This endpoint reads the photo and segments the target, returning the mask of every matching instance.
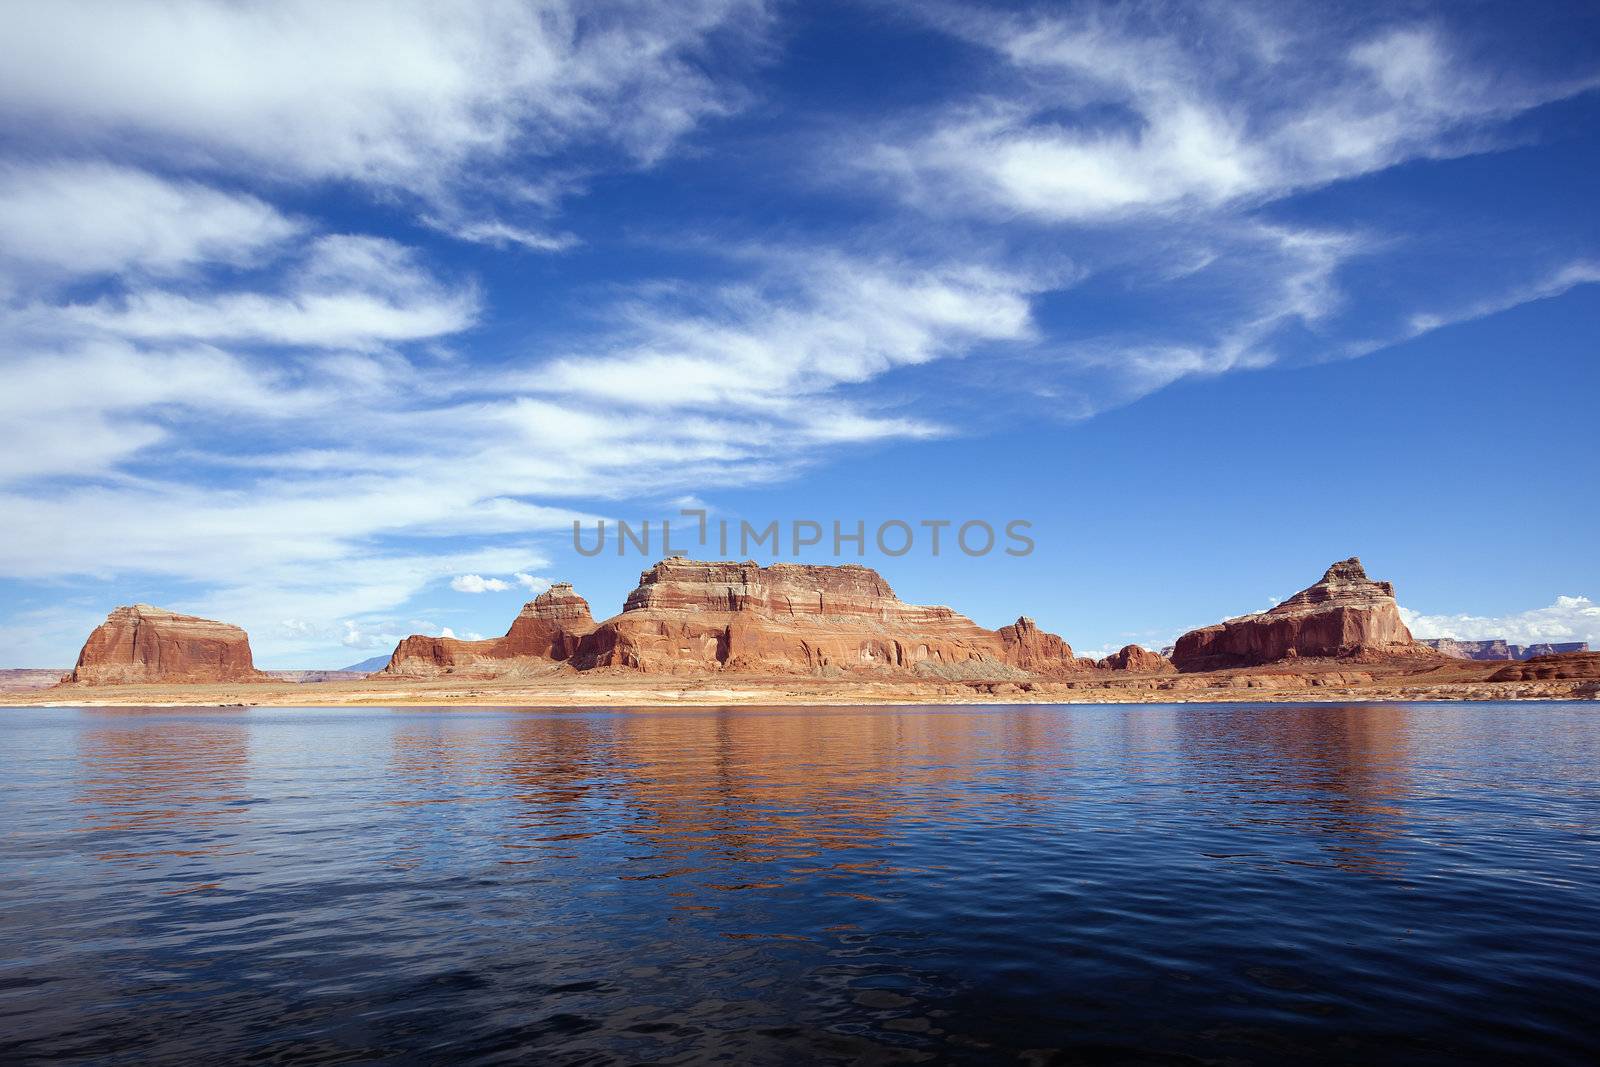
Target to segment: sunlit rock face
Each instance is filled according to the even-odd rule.
[[[1057,635],[1041,630],[1031,617],[1022,616],[1015,622],[996,631],[1005,649],[1005,662],[1033,673],[1052,676],[1079,673],[1096,669],[1096,663],[1090,658],[1076,657],[1071,647]]]
[[[1173,663],[1166,657],[1137,645],[1131,644],[1100,660],[1096,665],[1102,669],[1149,673],[1172,673],[1175,669]]]
[[[596,629],[587,602],[566,583],[557,583],[524,606],[504,636],[477,641],[417,635],[401,640],[383,674],[412,677],[424,677],[453,673],[496,676],[570,660],[577,652],[581,638]]]
[[[558,664],[581,670],[617,669],[669,675],[720,672],[760,674],[896,674],[942,678],[1020,678],[1093,670],[1092,661],[1076,659],[1067,643],[1025,619],[993,632],[948,608],[904,604],[876,571],[854,564],[833,566],[780,563],[764,567],[752,562],[701,562],[673,556],[644,571],[620,614],[596,625],[585,602],[566,585],[557,585],[526,606],[505,637],[482,641],[420,636],[406,638],[397,648],[385,673],[413,677],[447,674],[482,676],[547,672]]]
[[[763,567],[753,562],[703,562],[674,557],[645,570],[621,614],[605,622],[582,643],[579,667],[623,667],[656,673],[694,673],[711,670],[763,673],[903,672],[942,677],[1006,677],[1046,671],[1078,669],[1066,642],[1032,628],[1021,634],[1014,625],[1001,632],[987,630],[949,608],[904,604],[875,570],[855,564],[832,566],[781,563]]]
[[[1354,557],[1331,565],[1320,580],[1266,612],[1237,618],[1185,633],[1176,643],[1171,659],[1183,672],[1258,665],[1296,657],[1368,657],[1401,654],[1432,653],[1415,642],[1400,616],[1391,583],[1369,580],[1358,558]]]
[[[202,683],[266,680],[266,675],[254,669],[247,633],[237,626],[178,613],[144,604],[117,607],[85,642],[73,671],[63,681],[88,685],[159,683]]]

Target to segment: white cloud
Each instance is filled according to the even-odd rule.
[[[242,264],[278,248],[306,228],[254,196],[223,192],[192,181],[169,180],[129,167],[87,161],[0,166],[0,261],[37,274],[70,276],[130,271],[169,275],[204,263]]]
[[[1513,644],[1553,643],[1587,641],[1593,647],[1600,647],[1600,606],[1586,596],[1560,595],[1548,606],[1496,617],[1463,614],[1451,615],[1429,615],[1401,607],[1401,615],[1415,637],[1472,640],[1504,639]]]
[[[515,247],[544,252],[564,251],[577,245],[579,241],[576,236],[568,233],[552,233],[511,224],[494,219],[487,219],[453,222],[438,216],[429,215],[421,220],[425,225],[463,241],[500,248]]]
[[[526,590],[537,594],[547,590],[551,584],[550,580],[524,572],[518,572],[513,576],[518,585]]]
[[[106,5],[65,0],[11,9],[0,45],[0,112],[25,121],[28,131],[61,131],[80,144],[292,180],[347,179],[448,201],[451,188],[520,157],[546,158],[574,144],[605,145],[635,161],[651,162],[702,118],[730,110],[736,97],[709,77],[696,59],[711,39],[732,36],[754,44],[766,27],[766,15],[755,0],[706,0],[664,7],[628,0],[583,4],[498,0],[470,3],[293,0],[263,5],[204,0]]]
[[[454,577],[450,583],[450,588],[458,592],[477,594],[488,592],[500,592],[512,588],[511,584],[503,580],[495,578],[485,578],[477,574],[467,574]]]
[[[114,465],[169,439],[173,421],[251,418],[282,419],[311,414],[332,399],[301,388],[278,371],[214,349],[200,347],[149,353],[118,342],[93,342],[74,349],[12,353],[5,367],[6,389],[0,391],[0,420],[9,432],[28,446],[0,451],[0,485],[40,477],[106,472]]]
[[[1262,202],[1298,190],[1380,170],[1410,158],[1457,154],[1477,143],[1459,136],[1484,119],[1499,118],[1593,87],[1594,78],[1554,84],[1524,84],[1465,66],[1440,32],[1429,26],[1387,27],[1346,49],[1330,51],[1325,35],[1254,14],[1194,9],[1180,36],[1138,5],[1090,5],[1042,17],[978,14],[941,18],[944,27],[1005,57],[1014,92],[971,99],[943,112],[920,131],[882,141],[854,157],[886,178],[914,202],[943,211],[1028,215],[1047,222],[1105,222],[1150,213],[1173,216]]]
[[[710,308],[696,312],[645,305],[632,309],[630,326],[610,349],[556,361],[526,380],[531,389],[657,409],[696,408],[774,413],[789,410],[808,396],[868,380],[895,369],[958,354],[979,343],[1027,340],[1034,335],[1030,296],[1044,284],[1027,277],[978,266],[919,267],[887,261],[876,262],[824,253],[778,259],[764,287],[734,286],[716,293]],[[924,431],[910,419],[882,423],[838,407],[814,422],[823,438],[839,440]]]
[[[199,340],[309,347],[364,349],[457,333],[474,324],[481,302],[472,287],[449,287],[428,274],[410,248],[388,239],[355,235],[326,235],[313,242],[279,293],[215,292],[199,296],[159,289],[136,289],[122,297],[63,307],[55,316],[66,327],[84,328],[139,341]]]

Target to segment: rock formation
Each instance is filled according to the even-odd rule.
[[[1474,660],[1526,660],[1536,656],[1589,651],[1588,642],[1544,643],[1525,645],[1510,644],[1505,639],[1479,640],[1462,640],[1450,638],[1420,639],[1419,644],[1425,645],[1441,654],[1455,658]]]
[[[1031,618],[1023,616],[1014,623],[995,631],[1003,646],[1005,662],[1024,670],[1040,674],[1055,675],[1093,670],[1096,665],[1092,659],[1075,656],[1070,646],[1059,636],[1040,630]]]
[[[1077,660],[1066,643],[1024,618],[1000,631],[989,631],[948,608],[911,605],[900,601],[880,575],[860,565],[823,566],[780,563],[764,567],[752,562],[702,562],[672,556],[644,572],[620,614],[595,625],[586,604],[565,585],[556,586],[527,606],[504,638],[470,642],[448,638],[408,637],[398,645],[386,674],[420,676],[442,673],[498,674],[547,670],[559,662],[580,670],[615,668],[662,674],[725,672],[780,675],[891,672],[946,678],[1022,679],[1034,674],[1057,675],[1092,669],[1092,662]]]
[[[1172,662],[1166,657],[1137,645],[1131,644],[1124,647],[1117,652],[1098,661],[1097,666],[1102,669],[1145,672],[1150,673],[1170,673],[1176,670]]]
[[[654,673],[679,673],[718,670],[768,674],[900,671],[943,677],[998,677],[1079,669],[1067,644],[1028,625],[1025,634],[1013,626],[1011,642],[945,607],[926,607],[902,603],[877,571],[855,564],[827,566],[780,563],[764,567],[752,562],[699,562],[674,556],[645,571],[621,614],[603,623],[584,641],[576,662],[581,668],[626,667]]]
[[[254,669],[247,633],[230,624],[179,614],[145,604],[117,607],[85,642],[73,671],[62,681],[90,685],[153,683],[185,683],[190,684],[268,680],[265,674]]]
[[[1522,662],[1511,663],[1490,675],[1488,680],[1494,682],[1548,680],[1575,680],[1600,679],[1600,654],[1587,651],[1536,656]]]
[[[1391,654],[1415,654],[1419,649],[1399,615],[1391,583],[1369,580],[1358,558],[1353,557],[1330,566],[1321,580],[1266,612],[1244,616],[1188,632],[1178,639],[1171,659],[1181,672],[1252,666],[1294,657],[1370,657]]]
[[[409,636],[399,643],[383,672],[388,675],[429,676],[444,673],[499,675],[527,667],[569,660],[577,653],[580,640],[596,628],[587,603],[566,583],[557,583],[526,604],[503,637],[475,641],[420,635]]]

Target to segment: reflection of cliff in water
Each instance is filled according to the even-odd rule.
[[[956,819],[971,805],[1012,805],[1022,816],[1037,807],[1042,785],[1064,773],[1071,717],[1034,709],[951,711],[786,708],[770,710],[734,709],[711,712],[632,711],[612,716],[576,715],[435,716],[395,719],[390,772],[407,787],[391,804],[430,809],[425,835],[490,835],[522,862],[559,858],[580,841],[605,835],[649,844],[648,856],[659,859],[708,853],[721,860],[759,861],[865,847],[892,839],[900,827]],[[933,813],[918,807],[930,788],[950,800]],[[477,802],[493,800],[493,813]]]
[[[245,713],[210,712],[205,719],[169,718],[154,730],[148,720],[158,714],[147,709],[105,708],[80,713],[91,723],[80,732],[77,750],[81,786],[75,801],[82,805],[80,830],[96,834],[134,835],[117,839],[107,858],[133,858],[158,855],[199,855],[220,850],[219,832],[232,826],[247,810],[250,755],[249,733],[243,721]],[[182,840],[182,853],[165,844],[169,838]]]
[[[684,852],[710,850],[720,858],[750,861],[802,857],[881,844],[900,829],[926,821],[957,821],[973,804],[1028,804],[1030,777],[1055,764],[1047,754],[1067,725],[1064,718],[1019,708],[1005,714],[793,708],[770,712],[724,711],[714,715],[636,715],[621,722],[620,767],[633,805],[650,817],[631,829],[660,848]],[[951,799],[935,813],[919,807],[918,798],[931,790]]]
[[[1264,715],[1260,708],[1243,705],[1217,705],[1176,718],[1185,775],[1204,791],[1219,817],[1239,824],[1300,829],[1317,836],[1319,847],[1333,854],[1335,864],[1374,871],[1388,866],[1384,842],[1403,832],[1397,798],[1405,792],[1413,772],[1408,708],[1404,706],[1283,705]]]

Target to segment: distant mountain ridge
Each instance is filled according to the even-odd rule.
[[[1457,658],[1473,660],[1505,660],[1524,661],[1537,656],[1567,653],[1581,653],[1590,651],[1587,641],[1556,643],[1540,643],[1525,645],[1510,644],[1505,639],[1473,640],[1462,640],[1447,638],[1434,639],[1422,639],[1419,643],[1426,645],[1445,655]]]
[[[341,673],[347,672],[368,673],[374,673],[386,667],[390,659],[390,655],[378,655],[339,669]]]

